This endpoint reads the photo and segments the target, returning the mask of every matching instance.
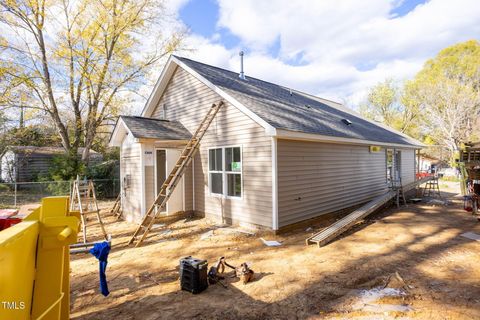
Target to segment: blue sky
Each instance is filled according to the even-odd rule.
[[[238,51],[245,50],[245,72],[249,75],[342,102],[354,107],[361,103],[370,87],[387,78],[391,78],[399,82],[411,78],[419,71],[426,60],[435,56],[441,49],[456,43],[480,37],[480,7],[476,0],[433,0],[427,1],[403,0],[311,0],[294,1],[288,0],[169,0],[179,23],[190,30],[186,45],[194,51],[179,53],[200,61],[236,71],[239,65]]]
[[[219,6],[216,0],[190,0],[180,8],[178,15],[180,19],[190,30],[194,34],[196,34],[206,38],[211,38],[217,35],[216,41],[220,43],[227,48],[232,48],[241,45],[241,39],[237,37],[226,28],[217,26],[217,22],[219,18]],[[399,2],[391,11],[392,16],[399,17],[404,16],[416,8],[417,5],[425,3],[427,1],[419,0],[408,0]],[[280,39],[278,39],[273,45],[268,48],[268,53],[272,56],[276,57],[278,55],[280,47]],[[297,61],[291,61],[291,63],[295,65]],[[248,23],[248,19],[244,22]]]

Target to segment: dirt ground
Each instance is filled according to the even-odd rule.
[[[98,262],[92,255],[72,255],[71,272],[71,319],[331,319],[480,319],[480,243],[460,236],[464,232],[480,232],[480,225],[473,216],[463,210],[461,198],[454,183],[442,183],[443,196],[451,202],[446,205],[425,200],[421,203],[384,210],[371,216],[339,239],[324,247],[306,246],[305,239],[322,225],[316,225],[313,230],[299,229],[284,235],[264,237],[282,242],[281,247],[266,247],[260,239],[260,235],[248,235],[230,227],[219,227],[205,219],[180,220],[155,229],[141,248],[133,248],[125,246],[136,225],[106,217],[106,228],[113,238],[113,247],[109,257],[107,276],[110,295],[103,298],[98,289]],[[210,265],[223,255],[232,265],[249,262],[256,275],[256,281],[244,285],[235,278],[226,278],[226,288],[218,284],[210,287],[200,294],[194,295],[179,289],[178,264],[180,258],[190,255],[207,260]],[[211,230],[214,234],[202,240],[201,235]],[[98,228],[89,228],[90,234],[98,234]]]

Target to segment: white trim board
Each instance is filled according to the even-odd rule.
[[[350,138],[344,138],[340,137],[315,134],[292,131],[281,129],[276,129],[277,133],[276,137],[280,139],[295,140],[312,141],[316,142],[337,143],[343,144],[366,145],[376,145],[386,147],[396,147],[406,149],[418,149],[422,146],[407,145],[391,143],[358,139]]]
[[[126,125],[121,117],[119,117],[117,122],[111,135],[108,145],[111,146],[121,146],[126,135],[130,134],[133,137],[132,133]],[[123,132],[119,131],[123,129]]]
[[[140,144],[140,149],[141,155],[140,153],[141,173],[141,219],[142,217],[142,220],[146,213],[146,196],[145,175],[145,158],[144,154],[145,150],[145,146],[144,144]]]
[[[278,230],[278,192],[278,172],[277,157],[278,153],[277,152],[277,137],[271,137],[271,142],[272,174],[272,230]]]

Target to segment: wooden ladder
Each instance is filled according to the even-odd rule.
[[[120,192],[115,201],[115,202],[110,211],[111,214],[117,218],[117,220],[120,219],[122,214],[121,209],[121,194]]]
[[[427,182],[423,190],[422,196],[425,197],[432,197],[436,195],[438,195],[438,196],[441,200],[442,198],[439,187],[438,179],[439,178],[434,176],[432,179]]]
[[[161,211],[166,205],[173,192],[188,166],[198,150],[200,142],[214,118],[223,104],[223,101],[220,102],[211,106],[204,118],[191,138],[183,150],[180,156],[172,170],[162,185],[153,203],[150,207],[128,243],[129,245],[134,243],[137,248],[144,240],[151,229],[157,217]]]
[[[87,243],[87,215],[94,213],[100,226],[102,232],[105,239],[107,240],[109,236],[106,232],[103,222],[101,218],[96,196],[95,188],[92,180],[80,180],[80,178],[77,174],[77,179],[73,181],[73,184],[70,196],[70,211],[78,211],[80,215],[82,227],[83,239],[83,243]]]

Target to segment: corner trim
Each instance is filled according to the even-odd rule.
[[[271,137],[271,143],[272,175],[272,228],[274,231],[278,230],[278,178],[277,155],[277,137]]]
[[[142,219],[145,215],[146,211],[146,196],[145,175],[145,159],[144,155],[145,149],[145,145],[140,143],[140,149],[141,155],[140,153],[141,171],[141,217]]]

